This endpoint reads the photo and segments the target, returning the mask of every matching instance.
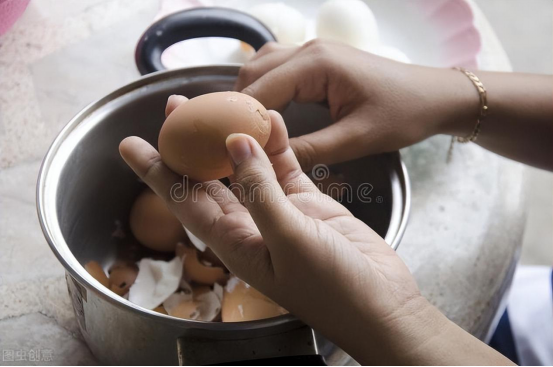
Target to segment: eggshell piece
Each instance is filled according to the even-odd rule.
[[[188,237],[190,241],[199,251],[198,255],[201,262],[207,262],[216,267],[226,268],[223,263],[208,246],[191,232],[183,226]]]
[[[151,249],[164,252],[174,251],[178,241],[187,237],[181,223],[178,220],[170,211],[164,201],[150,189],[146,189],[137,198],[131,210],[129,222],[132,233],[141,244]]]
[[[163,305],[169,315],[185,319],[204,321],[213,321],[220,314],[221,308],[221,301],[212,289],[207,286],[199,286],[194,287],[193,294],[175,293],[166,300]]]
[[[199,251],[203,252],[207,249],[207,245],[197,237],[185,227],[183,226],[184,229],[188,237],[191,242]]]
[[[203,95],[193,98],[177,107],[166,119],[161,129],[158,142],[159,152],[164,163],[175,172],[181,175],[185,175],[197,181],[207,181],[223,178],[232,174],[232,169],[227,155],[226,142],[227,137],[233,133],[243,133],[251,136],[258,141],[261,146],[265,146],[270,134],[271,127],[269,115],[263,105],[248,95],[237,92],[218,92]]]
[[[192,301],[193,298],[192,293],[178,292],[171,294],[163,303],[163,306],[169,315],[172,315],[174,309],[179,305],[184,302],[187,302]]]
[[[195,301],[199,304],[198,308],[200,315],[199,320],[206,321],[211,321],[215,320],[221,311],[221,300],[217,296],[214,291],[209,290],[195,296]]]
[[[222,322],[238,322],[262,319],[278,316],[287,313],[286,310],[258,291],[236,277],[232,277],[228,282],[225,288],[222,303]]]
[[[129,291],[129,301],[148,309],[153,309],[157,307],[161,304],[172,294],[178,289],[181,280],[183,268],[181,257],[176,257],[170,261],[155,260],[148,258],[143,258],[138,265],[139,269],[137,278]]]
[[[213,266],[220,267],[224,269],[226,269],[225,265],[224,264],[213,251],[208,246],[204,252],[198,253],[201,262],[205,263],[209,263]]]
[[[94,261],[90,261],[84,266],[88,273],[105,287],[109,289],[110,285],[109,280],[102,267],[98,262]]]
[[[109,279],[110,286],[109,287],[112,291],[120,296],[122,296],[127,293],[135,281],[137,277],[138,273],[138,268],[133,265],[128,265],[126,266],[117,266],[111,269]]]
[[[228,277],[224,270],[219,267],[206,266],[199,261],[197,250],[194,248],[186,246],[182,244],[178,244],[177,251],[176,250],[177,255],[183,257],[183,263],[184,273],[190,280],[203,285],[212,285],[215,283],[225,283]]]
[[[167,315],[168,315],[168,314],[164,307],[163,306],[159,306],[155,308],[154,307],[153,311]]]
[[[169,315],[183,319],[196,320],[200,317],[200,312],[198,308],[199,306],[197,302],[193,301],[184,301],[176,306]]]
[[[198,297],[202,295],[213,291],[211,289],[209,286],[197,286],[193,288],[193,295],[194,299],[198,299]]]

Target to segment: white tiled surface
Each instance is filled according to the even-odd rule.
[[[48,146],[62,126],[87,103],[138,77],[132,62],[135,41],[155,16],[158,6],[157,0],[91,0],[71,1],[33,0],[26,13],[10,32],[0,39],[0,350],[28,350],[39,349],[52,351],[53,364],[90,364],[95,362],[83,342],[74,319],[66,289],[63,269],[46,244],[36,218],[34,199],[35,182],[41,160]],[[530,52],[538,52],[541,39],[549,39],[548,46],[542,46],[541,52],[551,52],[551,13],[549,0],[519,0],[509,2],[518,6],[506,7],[493,0],[481,0],[484,13],[489,15],[513,61],[515,69],[529,67],[541,68],[542,64],[524,64],[538,58],[517,58],[516,46],[534,47]],[[543,261],[551,252],[551,191],[551,175],[528,169],[530,213],[524,242],[532,244],[524,254],[527,261]],[[400,251],[415,272],[424,292],[468,330],[478,330],[481,314],[476,315],[461,302],[456,309],[447,301],[463,290],[450,289],[443,292],[433,287],[437,280],[432,278],[433,272],[419,259],[471,255],[460,248],[454,249],[442,248],[426,253],[408,247],[410,233]],[[500,33],[523,10],[532,15],[520,18],[527,28],[510,33]],[[481,300],[473,299],[474,310],[486,309],[487,294],[498,289],[483,289]],[[415,147],[411,164],[416,165],[416,159],[435,159]],[[490,256],[489,271],[506,265],[496,257],[497,265]],[[543,18],[541,9],[549,5],[549,21],[537,21]],[[448,231],[447,224],[436,222],[436,231]],[[451,208],[427,208],[440,215]],[[413,172],[413,177],[425,178],[425,171]],[[500,247],[492,246],[481,252],[486,255]],[[450,260],[441,262],[443,266],[453,264],[452,271],[458,270]],[[437,140],[428,147],[440,148],[441,141]],[[528,37],[536,37],[531,43],[521,42]],[[466,289],[470,289],[470,277],[465,279]],[[512,247],[502,255],[508,258]],[[420,189],[424,181],[417,180]],[[526,7],[528,2],[538,5]],[[412,227],[410,234],[417,233]],[[431,191],[427,195],[439,194]]]

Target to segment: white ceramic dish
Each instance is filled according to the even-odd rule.
[[[481,48],[480,34],[474,24],[474,17],[470,7],[465,0],[365,0],[375,15],[378,22],[381,44],[394,47],[404,52],[413,63],[417,64],[440,67],[462,66],[473,69],[478,67],[477,56]],[[211,64],[240,63],[246,61],[247,57],[240,49],[238,41],[228,39],[224,40],[211,38],[185,41],[169,48],[162,57],[163,63],[170,68]],[[198,6],[218,6],[234,8],[245,12],[253,6],[262,2],[254,0],[161,0],[161,8],[156,19],[176,11]],[[284,0],[283,2],[301,11],[307,19],[307,40],[315,37],[315,18],[318,8],[325,0],[306,0],[298,1]]]

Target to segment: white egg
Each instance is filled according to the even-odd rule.
[[[341,42],[363,50],[371,50],[378,45],[379,41],[378,28],[374,15],[368,6],[362,0],[331,0],[324,3],[320,8],[317,15],[316,24],[316,29],[317,37]]]
[[[394,47],[382,45],[374,50],[373,52],[378,55],[387,58],[400,62],[407,63],[411,64],[411,60],[407,57],[407,55],[400,50]]]
[[[297,10],[281,2],[275,3],[266,3],[255,6],[247,11],[268,27],[279,43],[290,45],[297,45],[305,42],[306,32],[306,22],[304,16]]]

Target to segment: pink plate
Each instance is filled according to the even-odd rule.
[[[0,36],[7,32],[24,12],[30,0],[0,0]]]

